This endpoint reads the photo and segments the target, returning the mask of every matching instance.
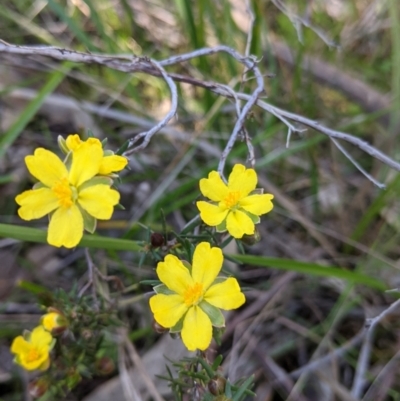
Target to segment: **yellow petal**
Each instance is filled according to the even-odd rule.
[[[81,144],[82,142],[78,134],[72,134],[74,135],[69,135],[66,139],[66,144],[69,150],[75,151]]]
[[[245,233],[249,235],[253,234],[255,229],[254,224],[249,216],[247,216],[244,212],[238,211],[232,211],[227,217],[226,223],[227,231],[235,238],[242,238]]]
[[[159,278],[168,288],[178,294],[183,295],[187,289],[193,285],[193,280],[191,276],[189,271],[177,257],[169,254],[165,257],[164,261],[158,263],[156,271]]]
[[[222,267],[223,259],[223,255],[221,249],[216,247],[210,247],[210,244],[207,242],[202,242],[197,245],[193,256],[192,275],[194,282],[203,284],[204,291],[208,289],[218,275]]]
[[[183,322],[183,326],[181,334],[183,342],[189,351],[195,351],[196,349],[205,350],[209,347],[212,339],[212,325],[210,320],[208,316],[202,311],[200,307],[194,306],[188,310]]]
[[[30,347],[29,343],[21,336],[17,336],[13,341],[11,347],[11,352],[15,354],[18,354],[25,353],[29,351]]]
[[[59,206],[58,199],[55,195],[53,191],[47,188],[40,188],[38,189],[25,191],[17,196],[15,199],[17,204],[21,206],[18,210],[18,214],[22,219],[27,220],[38,219],[50,213],[54,210]]]
[[[44,370],[48,368],[49,366],[49,354],[48,350],[44,349],[36,349],[36,346],[34,351],[39,353],[38,354],[36,358],[32,360],[28,355],[30,354],[24,354],[20,355],[19,362],[26,370],[38,370],[36,369]]]
[[[125,157],[117,155],[109,155],[111,156],[106,156],[102,159],[99,172],[100,175],[108,175],[112,173],[112,172],[116,172],[120,171],[125,168],[128,162],[128,161]]]
[[[226,217],[228,213],[228,209],[223,209],[216,205],[213,205],[207,202],[203,201],[199,201],[195,203],[200,212],[200,217],[207,225],[212,226],[216,226],[222,223],[222,222]]]
[[[99,139],[91,137],[84,141],[81,140],[78,134],[74,134],[68,136],[65,142],[69,150],[75,151],[84,143],[90,144],[94,144],[102,147],[102,145]]]
[[[88,138],[85,142],[90,145],[94,145],[99,146],[102,148],[102,144],[100,140],[97,138],[92,137]]]
[[[59,318],[62,319],[59,313],[55,312],[49,312],[42,316],[40,320],[41,325],[48,331],[51,332],[55,329],[60,327],[59,320]]]
[[[230,191],[240,191],[242,196],[246,196],[256,188],[257,182],[257,177],[256,173],[254,169],[246,169],[245,165],[236,164],[233,169],[228,179],[228,187]]]
[[[213,171],[209,173],[207,180],[206,178],[201,179],[199,183],[201,193],[206,197],[213,201],[219,202],[226,197],[228,193],[228,189],[226,185],[222,180],[218,172]]]
[[[67,168],[59,158],[58,156],[51,152],[47,150],[42,148],[35,149],[34,155],[30,155],[25,157],[25,162],[30,173],[33,176],[48,187],[52,187],[55,183],[57,181],[68,176]]]
[[[78,197],[78,202],[81,207],[86,210],[89,214],[98,219],[105,220],[110,219],[114,210],[114,206],[118,204],[120,197],[119,193],[115,190],[111,189],[108,185],[100,184],[98,185],[94,185],[80,191]]]
[[[72,162],[71,169],[69,173],[69,178],[70,182],[73,186],[78,187],[86,181],[98,174],[103,154],[101,143],[94,142],[94,143],[83,142],[72,154]]]
[[[37,326],[39,327],[34,328],[32,332],[31,333],[30,342],[35,345],[39,347],[45,347],[50,345],[53,339],[52,335],[42,326]]]
[[[46,358],[41,364],[38,368],[39,370],[44,371],[48,369],[50,365],[50,361],[49,354],[47,354]]]
[[[216,307],[221,309],[228,310],[236,309],[245,303],[245,297],[241,290],[239,284],[235,278],[227,278],[224,282],[213,285],[206,293],[204,296],[204,298],[207,302]]]
[[[158,294],[152,297],[151,297],[149,301],[151,310],[157,323],[166,328],[170,328],[174,326],[182,317],[186,312],[188,308],[185,304],[181,295],[172,295]]]
[[[245,210],[255,215],[259,216],[269,212],[274,208],[271,200],[275,197],[271,194],[257,194],[251,195],[246,197],[239,202],[239,206]]]
[[[58,247],[64,246],[67,248],[72,248],[78,245],[83,235],[83,231],[84,227],[83,222],[83,218],[77,206],[75,204],[68,208],[58,208],[51,217],[48,230],[47,240],[49,244]]]

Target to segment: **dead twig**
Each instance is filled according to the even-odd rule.
[[[386,317],[391,314],[394,310],[400,306],[400,299],[398,299],[376,317],[368,319],[366,319],[365,328],[365,335],[363,343],[357,364],[357,367],[351,393],[356,399],[360,398],[362,392],[366,382],[366,373],[368,369],[374,334],[377,325]]]
[[[193,52],[177,56],[158,62],[145,57],[129,56],[102,55],[78,52],[49,46],[37,46],[33,47],[12,45],[0,40],[0,53],[16,54],[34,56],[46,56],[61,60],[83,63],[94,63],[125,72],[143,72],[155,76],[167,77],[171,79],[167,81],[170,87],[172,96],[172,108],[165,118],[154,127],[145,133],[139,134],[139,138],[131,141],[131,146],[142,138],[143,142],[135,148],[128,149],[129,154],[145,147],[155,133],[166,125],[176,112],[175,105],[174,87],[170,82],[175,81],[184,82],[205,88],[221,96],[246,101],[237,119],[231,135],[220,159],[218,170],[222,176],[226,159],[233,147],[239,133],[242,129],[250,109],[255,105],[274,115],[288,127],[290,133],[302,131],[291,123],[298,123],[311,128],[332,138],[346,141],[358,147],[363,151],[397,171],[400,171],[400,163],[394,160],[364,140],[346,133],[328,128],[318,122],[279,108],[259,99],[259,97],[263,92],[263,77],[257,66],[257,61],[252,57],[244,57],[229,47],[221,46],[200,49]],[[238,93],[233,94],[231,89],[219,83],[200,80],[195,78],[172,73],[167,73],[161,68],[186,61],[196,57],[214,54],[220,52],[226,52],[254,72],[258,84],[252,94]]]

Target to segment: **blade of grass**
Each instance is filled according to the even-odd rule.
[[[233,258],[237,261],[257,266],[273,268],[294,271],[299,273],[325,277],[333,277],[368,286],[383,291],[387,289],[386,285],[377,279],[357,272],[342,269],[339,267],[329,267],[309,262],[303,262],[287,259],[273,258],[261,256],[247,255],[227,255]]]
[[[85,234],[78,246],[79,247],[97,248],[111,250],[139,251],[143,249],[137,242],[125,239],[113,238],[106,237],[95,235],[91,235]],[[10,238],[25,241],[39,243],[47,243],[47,232],[43,230],[35,228],[20,226],[5,224],[0,224],[0,237]]]
[[[105,22],[102,17],[98,12],[95,6],[91,0],[83,0],[88,6],[90,10],[90,14],[91,20],[95,26],[97,31],[105,44],[107,45],[107,52],[113,52],[117,50],[116,43],[114,39],[107,31],[105,24]]]
[[[65,9],[59,4],[53,0],[48,0],[48,5],[55,14],[63,21],[68,25],[69,29],[73,32],[76,37],[88,50],[93,51],[99,51],[100,49],[94,45],[92,39],[88,36],[86,34],[77,22],[78,18],[72,18],[66,14]]]
[[[400,189],[400,176],[397,176],[390,184],[385,191],[381,191],[374,201],[364,213],[361,219],[360,219],[351,236],[351,240],[357,241],[360,239],[364,232],[366,232],[373,220],[381,211],[388,203],[388,198],[393,197],[393,196],[398,197],[398,193]],[[347,253],[352,249],[351,245],[347,244],[344,247],[343,251]]]
[[[3,135],[0,140],[0,158],[1,160],[7,150],[19,136],[22,131],[40,108],[48,95],[54,91],[62,81],[72,67],[73,63],[69,62],[65,62],[60,69],[55,71],[51,74],[49,79],[38,93],[35,99],[34,99],[28,104],[19,117]]]
[[[400,11],[399,4],[398,0],[391,0],[389,3],[389,11],[391,22],[392,46],[392,88],[393,110],[391,116],[391,122],[390,127],[393,131],[399,126],[400,122],[400,112],[399,114],[400,106]]]
[[[13,11],[7,7],[0,6],[0,15],[12,21],[25,31],[31,34],[40,39],[44,42],[56,46],[62,46],[62,43],[58,41],[47,31],[43,28],[33,23],[30,19],[19,13]],[[24,37],[24,35],[20,33],[19,37]]]

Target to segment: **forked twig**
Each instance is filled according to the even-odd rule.
[[[365,325],[365,335],[363,343],[357,364],[357,367],[351,393],[358,400],[360,397],[366,381],[366,377],[365,377],[369,364],[370,356],[372,348],[372,343],[376,326],[387,316],[400,306],[400,298],[394,302],[387,308],[377,316],[373,318],[367,319]]]
[[[176,112],[177,102],[176,88],[174,81],[187,83],[207,89],[218,95],[235,100],[236,110],[239,114],[231,135],[220,158],[218,170],[222,176],[227,157],[232,149],[239,133],[242,131],[247,116],[251,109],[255,105],[272,114],[286,125],[290,133],[303,131],[292,123],[297,123],[313,129],[334,139],[346,141],[358,147],[363,151],[397,171],[400,171],[400,163],[394,160],[362,139],[346,133],[328,128],[318,122],[276,107],[259,98],[263,91],[263,77],[257,66],[257,61],[252,57],[246,57],[241,55],[234,50],[226,46],[219,46],[212,48],[204,48],[185,54],[171,57],[165,60],[158,62],[145,57],[139,57],[132,55],[105,55],[79,52],[50,46],[20,46],[9,44],[0,40],[0,53],[18,54],[28,56],[47,56],[58,60],[71,61],[79,63],[94,63],[125,72],[143,72],[154,76],[163,77],[169,86],[171,93],[171,108],[169,113],[157,124],[149,130],[138,135],[130,141],[130,147],[125,154],[129,155],[146,147],[153,135],[167,125]],[[190,60],[197,57],[215,54],[220,52],[225,52],[254,72],[257,84],[256,89],[250,94],[236,92],[227,86],[216,82],[206,81],[179,74],[165,72],[164,67]],[[247,101],[239,113],[239,100]],[[249,158],[251,161],[251,152],[250,141],[246,141],[249,151]],[[141,144],[134,146],[140,139],[144,139]]]

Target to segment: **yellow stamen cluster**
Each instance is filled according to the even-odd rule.
[[[203,292],[203,285],[200,283],[196,283],[191,287],[190,287],[185,291],[184,296],[184,301],[187,306],[191,306],[196,305],[202,300]]]

